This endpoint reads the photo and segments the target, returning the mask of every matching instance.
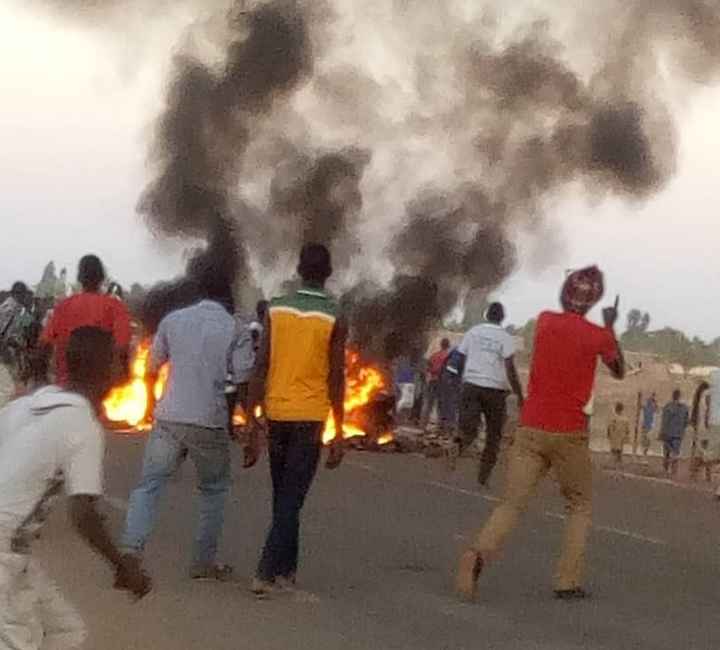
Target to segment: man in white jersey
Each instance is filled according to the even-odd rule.
[[[135,558],[123,558],[109,537],[97,508],[102,489],[102,466],[104,451],[104,433],[95,415],[110,384],[113,356],[113,342],[110,334],[95,328],[82,327],[71,334],[66,356],[70,381],[68,387],[47,386],[30,395],[16,400],[0,411],[0,650],[66,649],[80,647],[86,635],[82,620],[37,565],[30,554],[30,544],[48,509],[49,500],[64,488],[70,502],[71,517],[77,532],[115,569],[115,586],[142,598],[150,589],[150,583]]]

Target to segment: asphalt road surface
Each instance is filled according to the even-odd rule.
[[[300,579],[304,594],[257,602],[247,590],[269,520],[270,492],[266,458],[250,471],[240,469],[240,449],[235,449],[235,486],[228,504],[221,560],[235,565],[238,584],[191,583],[186,576],[195,518],[194,470],[188,462],[180,479],[168,487],[155,534],[147,550],[147,565],[155,580],[155,592],[136,605],[110,587],[112,574],[70,530],[62,507],[58,507],[34,551],[84,617],[91,633],[86,647],[93,650],[297,650],[372,649],[455,650],[486,648],[549,650],[690,649],[708,650],[720,647],[720,506],[706,494],[647,481],[616,477],[602,471],[596,472],[593,533],[590,547],[588,584],[594,597],[586,602],[562,603],[552,599],[551,580],[562,528],[563,505],[553,485],[548,481],[500,560],[483,574],[477,604],[458,603],[452,592],[452,575],[459,550],[488,516],[503,478],[499,471],[490,490],[481,492],[474,486],[471,460],[461,461],[457,473],[448,475],[441,462],[413,455],[352,453],[337,472],[320,471],[305,508]],[[107,462],[107,492],[113,505],[108,514],[114,531],[120,532],[127,497],[138,475],[144,439],[111,436]]]

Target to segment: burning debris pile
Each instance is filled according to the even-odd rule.
[[[359,353],[348,350],[346,357],[346,389],[344,438],[353,439],[356,445],[366,448],[375,448],[393,442],[393,417],[394,399],[390,394],[387,380],[379,369],[362,361]],[[131,366],[131,377],[128,382],[112,390],[103,404],[105,418],[114,428],[140,432],[149,429],[152,424],[149,395],[152,389],[155,400],[161,399],[168,380],[169,368],[167,364],[162,367],[154,386],[149,386],[148,371],[150,346],[148,341],[142,341],[137,347]],[[327,444],[337,434],[331,412],[327,419],[322,441]],[[234,426],[242,428],[247,425],[247,416],[239,405],[233,417]],[[256,417],[261,418],[263,413],[259,408]]]

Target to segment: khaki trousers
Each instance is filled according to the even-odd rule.
[[[516,433],[514,443],[510,450],[505,492],[503,501],[495,510],[476,540],[475,549],[480,552],[484,560],[490,559],[499,552],[507,537],[517,525],[519,517],[536,491],[539,482],[552,468],[566,502],[567,517],[562,552],[555,574],[555,589],[562,590],[580,587],[583,574],[586,543],[591,524],[591,505],[592,467],[587,434],[550,433],[534,429],[520,428]]]

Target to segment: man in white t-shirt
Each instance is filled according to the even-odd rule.
[[[459,425],[460,435],[458,441],[460,453],[476,439],[481,418],[484,417],[486,425],[486,441],[479,468],[478,482],[485,486],[496,463],[506,417],[506,400],[510,386],[515,393],[521,407],[524,400],[523,393],[514,362],[515,346],[513,337],[501,327],[505,314],[503,306],[497,302],[490,305],[486,314],[487,322],[475,326],[466,333],[458,349],[461,359],[463,383],[461,397]]]
[[[71,516],[77,532],[115,568],[115,586],[141,597],[150,590],[150,583],[136,559],[122,556],[109,537],[96,505],[102,493],[102,467],[104,451],[104,431],[94,415],[110,385],[113,356],[113,342],[110,334],[95,328],[77,329],[70,337],[66,355],[70,380],[69,387],[47,386],[28,396],[16,400],[0,411],[0,650],[33,650],[40,648],[79,648],[85,637],[85,629],[80,618],[30,556],[31,542],[47,513],[49,501],[64,488],[70,500]]]

